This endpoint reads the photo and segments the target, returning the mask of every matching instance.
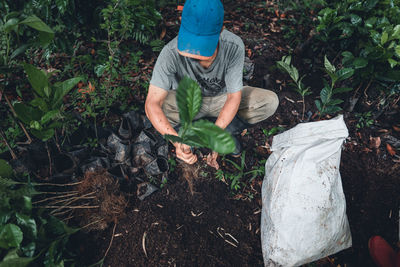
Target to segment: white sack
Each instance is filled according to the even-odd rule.
[[[274,137],[271,149],[273,152],[266,162],[264,179],[262,189],[261,240],[265,266],[297,266],[308,263],[338,252],[351,246],[352,242],[350,230],[346,214],[346,205],[339,170],[342,143],[349,134],[342,115],[330,120],[306,123],[302,123],[293,128]]]

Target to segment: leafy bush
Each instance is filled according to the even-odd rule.
[[[4,161],[0,159],[0,262],[0,266],[36,266],[64,266],[65,259],[72,256],[66,248],[70,235],[78,231],[77,229],[72,229],[56,218],[48,215],[44,212],[32,207],[32,198],[39,193],[35,189],[34,185],[27,176],[23,179],[26,181],[21,181],[22,178],[16,179],[10,166]]]
[[[61,82],[50,84],[48,79],[51,74],[47,74],[33,66],[29,64],[24,64],[24,68],[27,74],[30,83],[34,91],[35,98],[30,101],[28,105],[18,102],[13,105],[19,119],[25,124],[30,127],[31,133],[38,138],[45,141],[53,137],[55,130],[63,125],[61,121],[64,117],[62,113],[63,98],[81,79],[80,77],[74,78]]]
[[[379,0],[370,0],[358,1],[350,0],[340,1],[336,0],[330,1],[326,8],[320,11],[318,19],[319,23],[317,30],[319,34],[318,38],[331,48],[331,51],[340,52],[343,57],[342,64],[346,67],[355,68],[354,83],[355,87],[367,81],[364,85],[374,81],[391,82],[400,82],[400,0],[387,1]]]

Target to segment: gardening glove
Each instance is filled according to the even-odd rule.
[[[176,156],[183,161],[188,164],[194,164],[196,161],[197,163],[197,157],[196,155],[192,153],[190,146],[186,145],[187,144],[176,143],[175,147],[176,149]]]
[[[212,167],[216,169],[217,170],[219,169],[219,165],[217,161],[218,153],[213,151],[212,153],[208,154],[207,159],[207,164]]]

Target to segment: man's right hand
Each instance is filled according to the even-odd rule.
[[[190,146],[186,145],[187,144],[175,143],[176,153],[177,157],[183,161],[188,164],[194,164],[196,161],[197,163],[197,157],[196,155],[192,153]]]

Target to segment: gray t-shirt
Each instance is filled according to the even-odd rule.
[[[244,54],[245,54],[243,41],[236,35],[224,29],[219,37],[219,49],[216,57],[211,65],[207,68],[202,67],[197,60],[180,55],[177,49],[177,37],[170,41],[162,50],[155,65],[150,83],[151,84],[166,90],[176,90],[179,82],[184,76],[188,76],[192,79],[198,82],[202,90],[202,96],[215,96],[227,93],[233,93],[241,90],[243,86],[242,78],[243,74]]]

